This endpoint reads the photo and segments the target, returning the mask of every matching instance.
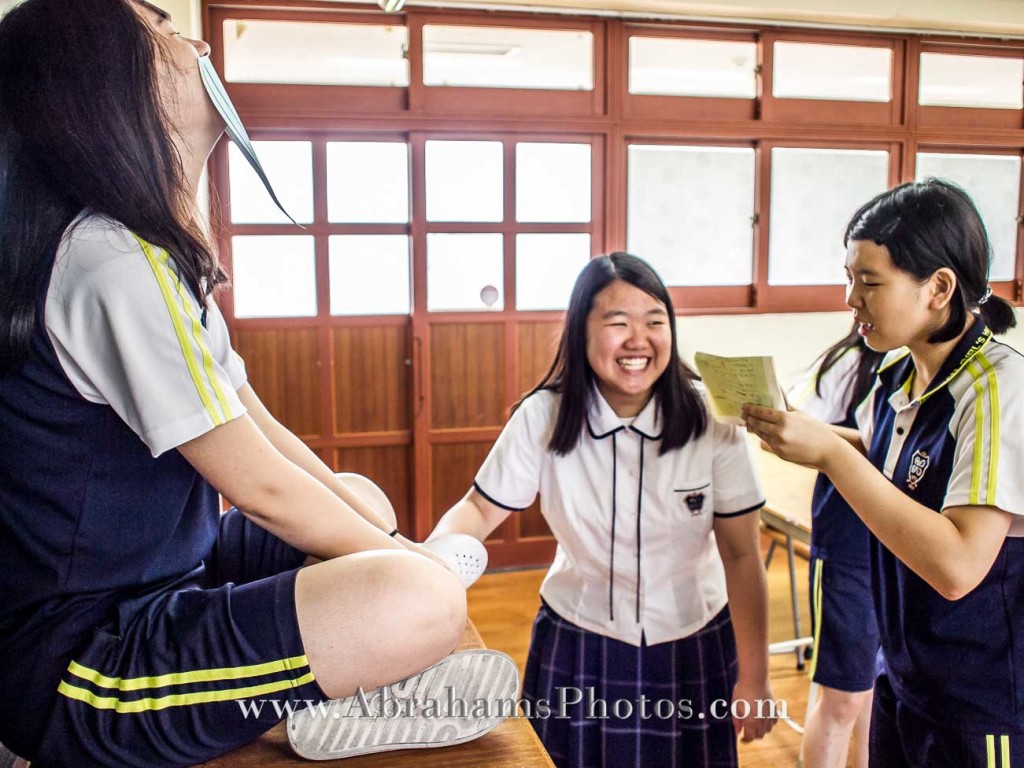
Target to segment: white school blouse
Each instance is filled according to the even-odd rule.
[[[566,456],[558,456],[546,449],[555,423],[560,396],[550,391],[537,392],[524,401],[509,420],[476,477],[474,486],[486,499],[505,509],[520,511],[529,507],[539,492],[542,512],[558,543],[555,559],[541,587],[542,598],[562,617],[583,628],[639,647],[642,636],[649,645],[684,638],[706,625],[727,603],[724,571],[713,534],[713,517],[754,513],[765,501],[743,430],[710,420],[706,432],[683,447],[659,457],[661,429],[657,397],[651,400],[631,425],[625,425],[595,388],[579,445]]]

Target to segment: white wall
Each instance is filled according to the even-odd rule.
[[[803,370],[812,363],[821,352],[846,334],[853,319],[848,312],[831,313],[806,313],[680,317],[677,325],[680,350],[685,360],[692,366],[695,351],[703,351],[730,356],[753,355],[769,355],[774,356],[777,374],[784,387],[791,385]],[[1017,308],[1018,326],[999,339],[1024,352],[1024,309]]]

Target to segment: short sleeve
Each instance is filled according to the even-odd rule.
[[[236,391],[248,381],[244,361],[231,346],[228,329],[225,321],[217,303],[212,296],[208,300],[208,307],[206,327],[211,337],[210,351],[216,362],[221,366],[228,377],[232,389]]]
[[[848,407],[846,402],[850,392],[851,379],[860,356],[860,351],[853,349],[847,349],[822,376],[819,384],[818,379],[818,371],[824,358],[819,358],[815,363],[791,389],[787,395],[788,402],[795,408],[825,423],[837,424],[845,421]]]
[[[751,449],[744,430],[737,426],[722,423],[712,420],[709,426],[712,436],[714,449],[712,486],[714,490],[714,513],[716,517],[736,516],[757,510],[764,505],[765,499]]]
[[[109,404],[156,456],[246,413],[235,391],[245,380],[244,366],[231,349],[224,319],[212,300],[205,313],[186,286],[178,279],[173,262],[166,252],[142,241],[121,225],[93,215],[69,229],[60,245],[47,295],[45,314],[46,328],[63,370],[80,395],[91,402]]]
[[[557,401],[552,393],[541,391],[527,398],[509,419],[476,476],[474,486],[478,492],[495,505],[511,511],[523,511],[531,505],[539,492],[542,469]]]
[[[1024,474],[1021,470],[1021,463],[1024,458],[1024,360],[1011,351],[999,366],[994,366],[985,354],[979,354],[968,366],[967,371],[973,380],[960,401],[954,435],[956,442],[954,460],[943,508],[970,505],[991,506],[1016,515],[1024,516]]]

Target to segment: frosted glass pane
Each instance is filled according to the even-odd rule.
[[[224,22],[225,79],[230,82],[307,84],[405,87],[409,85],[409,64],[404,52],[408,45],[408,29],[402,25],[348,24],[241,19],[229,19]]]
[[[426,211],[428,221],[493,222],[503,220],[503,147],[502,142],[470,141],[427,141],[425,145]]]
[[[329,251],[331,315],[409,314],[410,309],[410,248],[408,235],[345,235],[329,237]]]
[[[500,310],[504,307],[503,284],[503,236],[499,234],[451,234],[429,233],[427,237],[427,302],[429,311]]]
[[[423,83],[428,86],[515,88],[561,90],[593,90],[593,34],[580,30],[550,30],[495,27],[447,26],[427,24],[423,28]]]
[[[757,48],[755,43],[727,41],[653,38],[633,36],[629,38],[629,93],[636,94],[667,95],[707,97],[755,98],[756,94],[756,80]]]
[[[890,48],[779,42],[774,44],[773,77],[773,95],[778,98],[790,98],[876,102],[887,102],[891,100],[891,80],[892,52]]]
[[[1024,94],[1021,89],[1024,78],[1024,59],[927,53],[921,53],[919,101],[921,105],[1016,109],[1024,108]]]
[[[752,281],[752,266],[755,156],[753,148],[630,145],[628,150],[627,242],[629,251],[649,261],[669,285],[747,285]]]
[[[580,233],[556,233],[552,234],[520,234],[516,236],[516,305],[519,310],[562,310],[567,308],[572,288],[579,273],[590,260],[591,252],[590,234]]]
[[[543,143],[519,143],[516,147],[516,219],[521,222],[589,222],[591,218],[591,146],[586,144]]]
[[[830,285],[845,283],[843,237],[850,218],[863,203],[888,188],[889,155],[883,151],[774,148],[772,152],[771,185],[771,214],[769,228],[769,283],[775,285]]]
[[[327,147],[327,184],[329,220],[333,222],[356,223],[407,223],[409,219],[409,151],[406,143],[392,142],[328,142]]]
[[[254,141],[253,145],[264,169],[279,199],[296,221],[306,224],[313,221],[312,151],[310,142],[296,141]],[[233,142],[229,142],[229,171],[231,222],[236,223],[290,223],[288,218],[278,209],[259,178]]]
[[[973,199],[984,221],[992,247],[993,257],[990,273],[990,280],[1014,280],[1018,229],[1016,218],[1019,210],[1021,162],[1020,156],[962,154],[919,153],[916,160],[917,180],[934,177],[950,180],[962,187]]]
[[[308,317],[317,315],[314,239],[310,236],[237,236],[232,238],[232,276],[235,317]]]

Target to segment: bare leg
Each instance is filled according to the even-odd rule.
[[[852,732],[861,712],[870,704],[871,691],[852,693],[820,686],[820,696],[817,704],[807,718],[802,748],[803,759],[805,768],[845,768]]]
[[[408,677],[439,661],[457,646],[466,625],[465,592],[456,577],[446,569],[424,557],[409,552],[379,551],[359,553],[302,568],[295,583],[296,606],[299,628],[310,666],[321,688],[333,699],[351,695],[359,688],[370,690]]]
[[[853,768],[869,768],[869,740],[872,704],[873,698],[869,695],[861,709],[854,726],[852,746],[853,750]]]

